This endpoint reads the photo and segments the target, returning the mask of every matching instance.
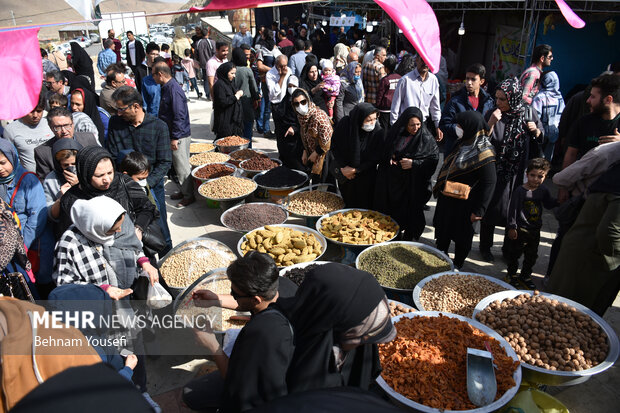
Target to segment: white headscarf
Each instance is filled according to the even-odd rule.
[[[111,246],[114,242],[114,234],[110,235],[105,235],[113,226],[120,216],[126,212],[120,204],[111,198],[104,196],[100,196],[86,200],[82,199],[75,201],[71,209],[70,215],[73,223],[82,234],[91,241],[106,246]]]

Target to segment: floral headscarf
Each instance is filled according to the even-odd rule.
[[[331,139],[333,132],[331,121],[327,114],[313,103],[309,94],[306,90],[299,88],[294,91],[300,90],[306,98],[310,109],[306,115],[301,115],[296,112],[300,127],[301,140],[305,149],[309,155],[319,147],[323,152],[312,168],[312,174],[321,175],[326,154],[329,150],[331,145]]]
[[[526,130],[525,107],[522,100],[523,90],[517,78],[510,78],[503,81],[496,89],[505,92],[510,109],[506,112],[502,112],[502,119],[505,119],[505,125],[504,134],[499,153],[498,174],[510,178],[516,173],[522,158],[525,154],[524,151],[527,138]]]

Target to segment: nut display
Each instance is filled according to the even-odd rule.
[[[226,226],[234,230],[241,231],[250,231],[262,227],[266,225],[281,224],[285,222],[287,218],[286,212],[280,207],[276,205],[248,203],[250,204],[244,204],[231,210],[227,211],[223,217],[223,221]]]
[[[604,361],[609,351],[607,336],[601,328],[592,318],[566,303],[540,295],[537,290],[532,294],[522,294],[512,299],[496,300],[475,316],[479,321],[494,329],[506,339],[516,352],[522,362],[549,370],[572,371],[588,369]]]
[[[312,264],[302,268],[292,268],[286,271],[282,276],[288,278],[292,281],[299,286],[304,280],[307,273],[313,269],[319,266],[321,264]]]
[[[494,400],[499,399],[504,393],[516,385],[513,375],[519,363],[509,356],[496,339],[473,327],[468,322],[440,315],[436,317],[419,316],[410,318],[404,317],[394,324],[398,334],[393,341],[379,345],[379,355],[383,371],[381,375],[388,385],[398,393],[420,404],[441,410],[465,410],[476,408],[468,398],[467,384],[467,348],[485,350],[485,342],[489,343],[496,368],[497,392]]]
[[[415,312],[415,309],[408,307],[403,306],[401,303],[397,303],[392,301],[389,302],[390,316],[393,317],[403,314],[413,312]]]
[[[358,268],[371,273],[382,286],[403,289],[413,289],[422,279],[434,274],[450,270],[450,264],[442,258],[419,247],[400,243],[390,243],[388,244],[367,249],[360,254]]]
[[[210,143],[190,143],[190,153],[197,153],[208,152],[214,150],[215,147],[216,146]]]
[[[238,316],[238,312],[234,310],[217,307],[199,307],[194,304],[191,292],[184,297],[175,315],[181,316],[189,322],[191,318],[201,315],[206,314],[209,320],[215,320],[211,327],[215,331],[225,331],[232,328],[241,328],[248,322],[232,319],[230,318]],[[207,289],[218,294],[230,294],[231,288],[231,282],[225,278],[219,278],[201,284],[192,290],[192,292]]]
[[[211,163],[220,163],[225,162],[229,160],[229,156],[226,154],[215,152],[202,152],[204,153],[199,153],[191,156],[189,160],[190,164],[195,167],[198,166]]]
[[[504,287],[485,278],[480,276],[462,275],[445,275],[429,280],[423,287],[420,292],[420,301],[426,311],[443,311],[468,317],[472,317],[475,306],[484,298],[494,293],[506,290]]]
[[[230,176],[226,176],[206,182],[199,187],[199,192],[205,197],[213,199],[227,199],[240,197],[248,195],[256,189],[256,184],[252,181],[248,179]]]
[[[258,229],[247,234],[245,239],[241,245],[241,249],[244,255],[251,250],[255,250],[260,252],[269,254],[275,261],[278,266],[287,266],[299,263],[312,261],[322,254],[323,250],[319,240],[312,233],[300,231],[288,227],[270,226],[265,226],[264,229]]]
[[[322,191],[305,191],[292,195],[290,198],[287,208],[290,212],[301,215],[312,216],[320,216],[344,208],[344,202],[341,197],[333,193]]]
[[[258,171],[269,170],[279,166],[279,163],[267,157],[253,157],[242,162],[240,165],[243,169],[251,171]]]
[[[364,245],[375,244],[388,241],[394,238],[398,230],[398,225],[390,217],[375,211],[348,210],[350,211],[341,212],[322,219],[320,232],[327,238],[349,244]]]
[[[216,178],[233,174],[235,170],[231,167],[227,166],[223,164],[208,164],[196,170],[195,175],[197,178],[210,179]]]
[[[242,149],[235,151],[230,154],[231,160],[241,162],[241,161],[256,157],[266,157],[268,156],[264,154],[248,148],[244,149]]]
[[[186,287],[196,280],[204,274],[214,269],[222,267],[227,267],[236,257],[231,251],[222,247],[208,247],[204,246],[188,247],[186,247],[170,255],[163,263],[160,268],[161,275],[169,286],[178,288],[182,287]]]
[[[216,143],[217,146],[239,146],[244,145],[249,143],[249,140],[246,139],[239,136],[234,135],[232,136],[231,136],[219,139]]]

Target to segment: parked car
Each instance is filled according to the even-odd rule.
[[[65,54],[70,53],[71,49],[69,42],[64,42],[66,43],[62,43],[55,46],[55,50],[61,51],[61,52]]]
[[[92,43],[96,43],[100,41],[101,39],[99,35],[100,34],[94,33],[90,33],[90,41],[91,39]]]
[[[76,42],[81,45],[80,46],[84,48],[90,46],[92,43],[92,41],[88,38],[85,36],[80,36],[70,41]]]

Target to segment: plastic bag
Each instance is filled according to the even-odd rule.
[[[569,413],[569,411],[560,401],[548,394],[533,388],[525,388],[525,390],[523,385],[520,390],[515,396],[501,411],[501,413]]]
[[[149,285],[147,296],[147,304],[150,308],[155,309],[160,309],[166,307],[172,303],[172,296],[163,288],[159,282],[157,282],[152,285]]]

